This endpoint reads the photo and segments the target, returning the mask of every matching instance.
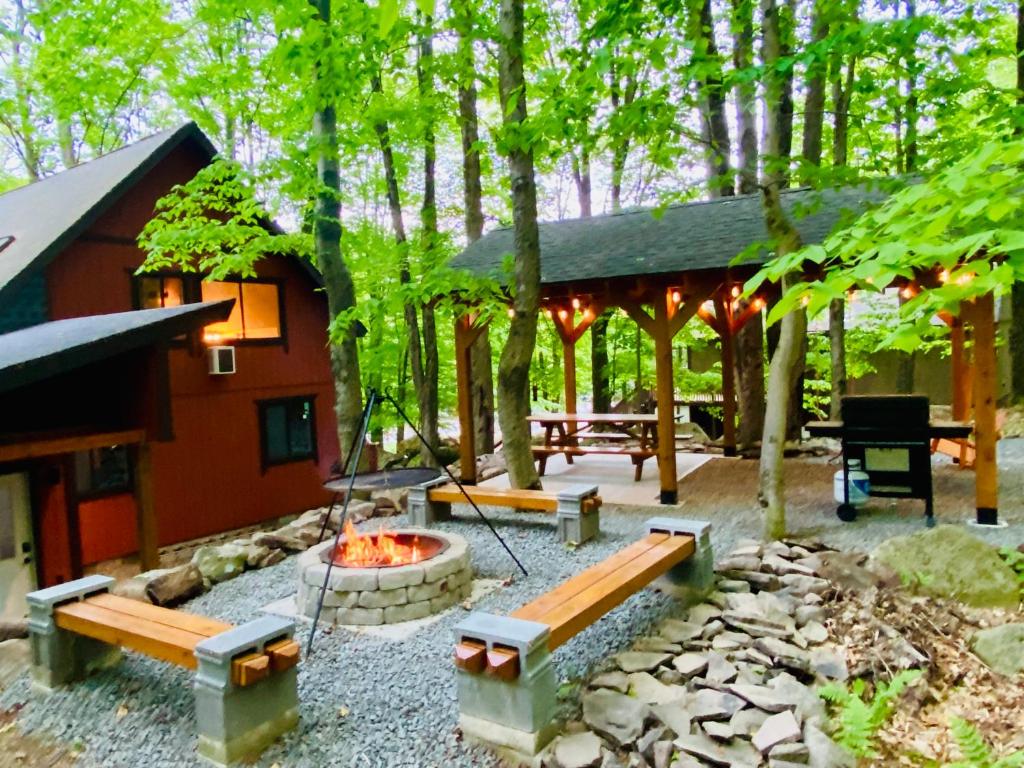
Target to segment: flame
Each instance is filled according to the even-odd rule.
[[[346,567],[375,567],[417,563],[423,559],[418,537],[414,537],[412,546],[400,544],[393,533],[385,532],[382,523],[376,535],[360,535],[350,520],[346,520],[344,526],[345,542],[341,548],[339,561]]]

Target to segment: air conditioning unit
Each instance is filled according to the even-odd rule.
[[[235,348],[232,346],[212,346],[208,348],[209,362],[209,373],[212,375],[224,375],[236,373],[236,367]]]

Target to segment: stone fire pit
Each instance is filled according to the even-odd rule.
[[[380,625],[420,619],[440,612],[469,597],[472,585],[472,570],[467,541],[460,536],[435,530],[404,528],[393,532],[403,537],[417,535],[425,539],[432,538],[441,540],[437,553],[419,562],[400,565],[366,568],[355,568],[334,564],[320,617],[323,622],[354,625]],[[334,545],[333,539],[312,547],[298,557],[299,589],[296,597],[298,613],[312,619],[315,615],[320,588],[323,583],[327,568],[326,560]]]

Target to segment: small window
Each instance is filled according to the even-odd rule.
[[[312,395],[300,397],[257,402],[261,437],[261,449],[263,466],[313,459],[317,459],[314,404]]]
[[[184,280],[181,276],[157,276],[142,276],[137,279],[138,305],[140,309],[146,309],[179,306],[185,303]]]
[[[276,340],[282,337],[280,289],[277,283],[242,281],[204,281],[201,287],[202,301],[217,301],[234,298],[235,304],[227,321],[208,325],[204,332],[204,340],[210,343],[232,340]]]
[[[78,496],[106,495],[132,491],[131,467],[127,446],[112,446],[75,453],[75,483]]]

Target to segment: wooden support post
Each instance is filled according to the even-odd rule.
[[[726,285],[715,294],[714,301],[716,317],[715,329],[720,338],[723,405],[723,452],[725,456],[736,456],[736,398],[734,341],[732,315],[729,295],[723,295],[728,286]]]
[[[134,491],[137,510],[137,537],[140,567],[142,571],[148,571],[159,567],[158,528],[153,487],[151,450],[148,443],[143,442],[135,446],[132,450],[134,461]]]
[[[976,457],[975,463],[976,483],[976,505],[977,523],[981,525],[998,525],[998,477],[996,451],[997,436],[996,427],[996,415],[998,390],[994,301],[992,293],[975,299],[971,314],[974,330],[974,347],[975,379],[973,389]]]
[[[460,454],[460,481],[466,485],[474,485],[476,481],[476,457],[475,434],[472,417],[471,348],[477,334],[473,334],[473,317],[467,314],[456,316],[455,325],[455,353],[457,388],[458,416],[460,432],[459,450]]]
[[[658,458],[660,485],[660,500],[662,504],[676,504],[678,499],[678,480],[677,476],[674,405],[674,386],[671,321],[676,309],[670,290],[656,298],[654,304],[655,314],[652,331],[655,344],[656,384],[656,395],[658,419]]]
[[[563,360],[565,407],[565,412],[571,414],[577,413],[577,383],[575,351],[575,340],[563,335],[561,339],[563,350]],[[569,431],[574,431],[576,427],[575,423],[569,423]]]

